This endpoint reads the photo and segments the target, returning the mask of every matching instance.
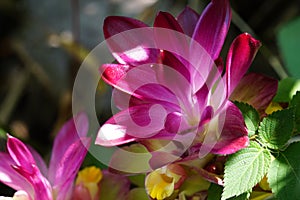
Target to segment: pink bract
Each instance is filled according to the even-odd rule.
[[[115,146],[135,141],[142,143],[147,140],[178,140],[193,136],[190,146],[216,154],[231,154],[247,146],[249,142],[247,131],[241,111],[229,100],[229,97],[249,68],[261,44],[249,34],[245,33],[238,36],[231,44],[226,61],[225,75],[221,75],[224,67],[219,56],[231,22],[231,12],[228,0],[212,0],[200,16],[191,8],[187,8],[178,15],[177,19],[167,12],[159,12],[154,22],[153,36],[145,35],[144,40],[137,48],[132,48],[136,52],[126,51],[120,51],[123,45],[131,45],[138,40],[135,35],[130,36],[122,43],[107,42],[110,48],[119,64],[106,64],[100,67],[102,78],[115,89],[113,96],[115,104],[121,111],[108,120],[100,129],[95,144],[106,146]],[[141,30],[148,26],[142,22],[128,17],[111,16],[106,18],[104,22],[104,34],[106,39],[114,38],[118,34],[122,34],[135,29]],[[179,49],[189,55],[188,59],[177,54],[163,49],[147,48],[149,43],[159,44],[163,42],[167,40],[172,49]],[[168,37],[163,37],[160,33],[161,28],[173,31]],[[205,53],[200,53],[197,46],[201,46]],[[179,39],[184,34],[189,39]],[[198,61],[201,57],[205,62]],[[210,58],[202,57],[208,54]],[[223,98],[217,99],[218,95]]]

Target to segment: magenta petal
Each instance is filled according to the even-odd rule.
[[[223,115],[220,120],[225,120],[222,127],[220,136],[213,148],[211,153],[218,154],[225,154],[223,155],[235,153],[237,151],[248,146],[249,142],[248,134],[241,111],[232,103],[229,100],[226,105],[226,109],[225,112],[224,112],[219,115]],[[218,123],[221,124],[223,123]]]
[[[28,193],[33,200],[34,197],[34,192],[33,188],[29,182],[12,168],[12,165],[15,165],[15,163],[8,154],[1,152],[0,153],[0,161],[1,159],[0,166],[0,181],[6,185],[18,191],[18,190],[22,190]]]
[[[213,60],[216,60],[219,56],[221,50],[230,24],[231,16],[231,12],[229,2],[228,0],[213,0],[206,8],[203,12],[197,24],[192,38],[197,42],[204,47],[204,48],[211,56]],[[193,50],[193,45],[192,48]]]
[[[118,80],[120,80],[126,73],[129,69],[130,68],[128,65],[116,64],[103,64],[99,69],[100,72],[104,81],[113,86],[117,84]]]
[[[162,64],[167,65],[165,66],[170,67],[173,69],[177,71],[181,74],[187,79],[185,80],[191,81],[190,72],[188,68],[186,67],[190,64],[186,61],[185,61],[181,58],[182,59],[176,58],[179,56],[176,56],[172,53],[168,51],[164,51],[161,53],[162,59]],[[164,75],[167,76],[167,74]]]
[[[164,129],[164,122],[167,115],[166,111],[164,107],[158,104],[154,105],[152,104],[148,104],[128,108],[120,112],[107,121],[100,129],[97,136],[96,140],[96,144],[107,146],[112,146],[126,143],[132,141],[136,139],[140,139],[152,137],[153,135],[158,134],[160,130]]]
[[[184,31],[184,33],[191,37],[192,37],[193,33],[199,18],[199,14],[194,11],[194,10],[189,7],[187,7],[178,15],[177,20],[178,22],[181,26]]]
[[[119,16],[108,16],[104,21],[103,29],[104,35],[106,39],[112,36],[128,30],[136,28],[149,27],[144,23],[142,21],[127,17]]]
[[[252,73],[245,75],[234,90],[230,97],[230,99],[234,101],[238,101],[247,103],[251,105],[261,114],[263,114],[268,106],[271,102],[273,98],[276,94],[278,85],[278,81],[276,79],[262,75],[253,73]]]
[[[52,189],[50,184],[47,179],[43,176],[37,167],[37,166],[33,164],[32,167],[32,171],[30,172],[22,166],[14,165],[12,165],[15,171],[25,178],[33,187],[34,191],[34,198],[32,199],[38,199],[36,198],[43,200],[52,200]]]
[[[36,150],[29,146],[27,146],[33,157],[37,165],[37,166],[41,172],[43,176],[47,177],[48,175],[48,169],[46,164],[44,160]]]
[[[206,84],[204,84],[195,94],[196,99],[197,97],[198,108],[199,106],[199,111],[202,111],[206,105],[208,100],[208,96],[210,92]]]
[[[152,33],[150,31],[142,30],[138,33],[136,31],[128,33],[126,31],[139,28],[144,28],[149,26],[138,20],[126,17],[114,16],[110,16],[105,19],[103,27],[104,35],[108,44],[110,48],[113,53],[113,55],[120,64],[127,64],[137,66],[141,64],[150,63],[154,63],[158,60],[159,50],[155,49],[149,49],[154,47],[153,35],[148,35]],[[115,36],[117,37],[110,37]]]
[[[82,138],[82,140],[79,140],[69,146],[68,147],[64,153],[63,151],[63,155],[61,159],[56,168],[57,170],[55,176],[55,178],[53,184],[53,188],[58,192],[57,195],[57,200],[62,200],[69,199],[71,196],[71,190],[77,173],[86,155],[87,151],[86,145],[88,147],[91,141],[90,138]]]
[[[229,50],[227,58],[226,75],[227,87],[228,87],[227,91],[228,95],[229,96],[238,84],[241,79],[247,71],[251,64],[261,44],[258,40],[254,39],[250,34],[245,33],[240,35],[233,41],[233,42]]]
[[[178,100],[182,95],[186,96],[186,94],[181,94],[187,92],[190,87],[188,81],[177,71],[171,68],[165,68],[161,69],[159,65],[152,66],[144,65],[139,67],[131,68],[129,71],[125,72],[125,69],[120,66],[115,67],[110,65],[107,68],[111,71],[117,71],[116,73],[120,73],[118,71],[122,71],[121,73],[126,73],[119,79],[115,82],[116,79],[112,78],[114,81],[110,82],[114,87],[139,99],[155,103],[162,102],[173,104],[171,107],[178,105]],[[165,72],[169,74],[168,79],[160,74]],[[126,103],[128,104],[130,99],[127,99]],[[114,75],[114,72],[109,73]],[[109,74],[103,73],[107,76]],[[127,97],[123,95],[122,97]],[[164,72],[160,71],[163,70]]]
[[[183,33],[183,31],[181,27],[174,17],[170,14],[166,12],[161,12],[163,11],[159,12],[155,19],[154,23],[154,27],[168,28],[169,29],[177,31]]]
[[[59,164],[61,160],[64,155],[63,153],[66,152],[70,145],[81,140],[79,139],[87,134],[89,123],[88,125],[88,120],[87,116],[83,113],[79,113],[76,117],[71,119],[67,122],[65,123],[56,136],[52,150],[52,152],[49,169],[48,176],[50,182],[53,183],[58,169],[60,165]],[[74,121],[76,121],[77,128],[75,125]]]
[[[34,173],[33,165],[36,165],[35,161],[31,153],[24,143],[23,145],[23,143],[20,140],[9,135],[8,134],[7,147],[8,151],[10,155],[14,161],[18,166],[22,166],[28,173]]]
[[[144,100],[137,98],[131,95],[117,89],[114,89],[112,94],[112,98],[116,107],[120,110],[123,110],[128,108],[129,107],[140,105],[145,103],[149,103]]]

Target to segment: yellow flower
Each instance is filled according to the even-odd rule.
[[[276,111],[284,109],[280,106],[280,104],[275,102],[271,102],[268,107],[267,107],[265,111],[268,115]]]
[[[92,167],[87,167],[82,170],[78,172],[78,175],[76,181],[76,186],[81,184],[86,188],[87,188],[89,192],[92,199],[94,199],[98,192],[99,188],[98,189],[98,184],[102,178],[102,173],[100,169],[94,166],[90,166]]]
[[[171,196],[173,194],[174,190],[178,188],[185,178],[186,176],[184,169],[179,165],[174,164],[170,164],[172,165],[165,166],[154,171],[148,174],[145,181],[146,189],[149,196],[154,199],[161,200]]]

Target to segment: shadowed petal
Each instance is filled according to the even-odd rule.
[[[227,58],[226,72],[226,76],[227,86],[228,87],[227,92],[228,96],[231,96],[230,95],[247,71],[251,64],[261,44],[258,40],[254,39],[250,34],[246,33],[239,35],[233,42],[229,50]]]
[[[120,64],[127,64],[137,66],[141,64],[150,63],[154,63],[158,60],[159,50],[155,49],[149,49],[149,47],[154,47],[153,36],[150,31],[142,30],[139,33],[134,31],[135,32],[126,33],[126,31],[139,28],[144,28],[149,26],[138,20],[127,17],[115,16],[108,16],[104,21],[103,29],[104,35],[108,44],[110,48],[113,53],[113,55]],[[110,37],[116,35],[118,37]]]
[[[211,56],[213,60],[217,59],[219,55],[229,28],[231,17],[231,12],[229,2],[228,0],[213,0],[206,8],[203,12],[197,24],[192,38],[197,42],[204,47],[204,48]],[[191,48],[193,50],[193,44]]]
[[[184,33],[191,37],[192,37],[194,30],[196,26],[197,22],[199,18],[199,14],[194,11],[194,10],[189,7],[187,7],[178,15],[177,20],[178,22],[181,26],[184,31]]]
[[[263,114],[267,107],[271,102],[271,101],[276,94],[277,89],[278,85],[278,81],[275,79],[263,75],[252,73],[250,73],[243,77],[237,86],[234,90],[230,97],[231,100],[235,101],[239,101],[247,103],[251,105],[261,114]]]
[[[177,31],[183,33],[183,31],[181,27],[175,18],[170,14],[169,13],[160,11],[156,17],[153,26],[156,27],[166,28]]]
[[[222,130],[221,131],[221,135],[216,144],[212,149],[212,153],[217,154],[230,154],[234,153],[239,150],[248,146],[249,142],[248,134],[244,121],[242,114],[238,108],[232,103],[228,101],[226,107],[226,111],[223,113],[226,115]]]

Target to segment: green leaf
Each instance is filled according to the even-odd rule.
[[[300,67],[299,69],[300,64],[299,53],[300,39],[299,34],[300,36],[300,18],[297,18],[297,19],[285,25],[279,30],[279,34],[277,36],[278,40],[279,48],[281,52],[285,65],[289,72],[289,74],[294,76],[295,77],[300,78]]]
[[[182,193],[188,196],[190,196],[197,192],[204,191],[206,191],[208,187],[209,189],[210,183],[206,180],[202,178],[203,177],[197,174],[193,174],[193,175],[188,177],[184,182],[180,188],[180,193]]]
[[[294,122],[294,126],[297,132],[300,133],[300,91],[299,91],[295,94],[297,95],[294,95],[290,104],[291,105],[289,106],[294,108],[294,113],[295,117]]]
[[[252,189],[252,187],[260,181],[266,173],[268,169],[271,162],[271,156],[270,152],[262,147],[256,142],[251,142],[247,148],[243,149],[232,155],[230,155],[225,165],[224,186],[224,190],[222,196],[222,200],[228,199],[228,198],[242,194]]]
[[[6,132],[5,130],[4,132],[4,130],[0,128],[0,139],[7,139]]]
[[[238,196],[229,198],[228,200],[247,200],[249,198],[250,194],[249,192],[246,192]]]
[[[274,102],[290,102],[294,94],[296,94],[297,91],[300,91],[300,80],[295,78],[293,78],[289,77],[284,79],[280,81],[279,80],[277,93],[276,95],[273,99]]]
[[[246,126],[247,126],[248,132],[249,137],[253,136],[256,132],[258,128],[260,120],[258,112],[250,105],[245,103],[239,102],[234,102],[236,106],[240,109],[244,118]]]
[[[128,176],[128,177],[131,183],[139,187],[144,187],[145,185],[145,174],[136,174],[138,175]]]
[[[215,184],[212,183],[209,188],[208,191],[208,199],[206,200],[217,200],[221,199],[223,188],[222,186]]]
[[[284,147],[289,139],[291,138],[293,131],[294,124],[293,119],[293,109],[284,109],[286,110],[281,110],[273,113],[267,117],[265,117],[261,123],[259,128],[258,133],[260,140],[264,145],[272,149],[280,149]]]
[[[149,198],[146,192],[145,188],[135,188],[131,190],[130,191],[127,196],[126,200],[149,200]]]
[[[299,190],[300,182],[300,154],[299,156],[300,148],[300,144],[298,141],[297,143],[293,143],[283,152],[279,152],[279,156],[274,160],[271,165],[268,174],[268,179],[270,186],[278,199],[291,200],[299,199],[300,195],[300,188]]]

